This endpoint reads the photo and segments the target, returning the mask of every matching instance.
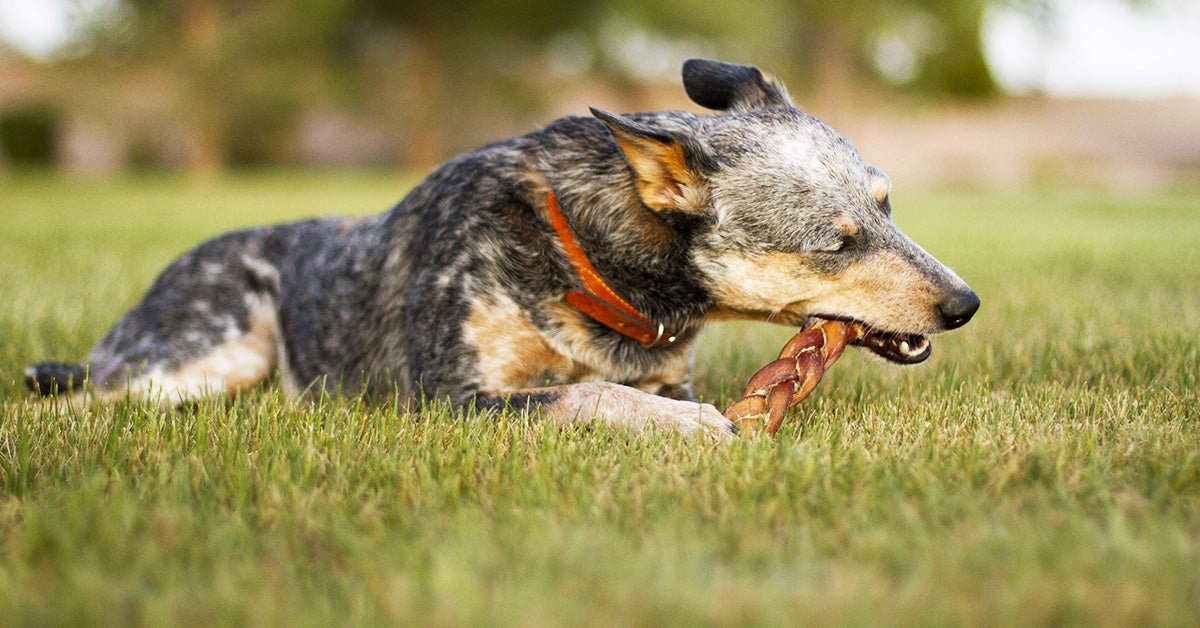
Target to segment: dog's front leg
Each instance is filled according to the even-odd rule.
[[[618,427],[640,431],[652,426],[661,429],[673,430],[689,435],[707,434],[722,440],[732,439],[735,431],[732,423],[711,404],[668,398],[650,394],[631,387],[607,382],[587,382],[552,387],[483,394],[476,396],[475,403],[480,409],[509,407],[526,411],[536,411],[543,417],[562,425],[580,422],[598,422]]]

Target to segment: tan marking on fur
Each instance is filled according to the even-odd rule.
[[[844,216],[837,220],[835,225],[838,230],[843,236],[851,238],[857,236],[860,232],[860,228],[858,224],[854,222],[849,216]]]
[[[506,298],[492,298],[474,303],[464,326],[464,341],[476,352],[483,391],[501,391],[573,381],[582,376],[586,369],[553,348],[517,304]]]
[[[267,377],[273,368],[274,356],[274,336],[258,336],[253,330],[242,338],[217,345],[210,354],[199,360],[190,363],[169,375],[166,380],[172,382],[182,391],[234,392],[252,387]]]
[[[861,262],[853,264],[843,272],[827,280],[821,294],[813,300],[812,306],[823,312],[829,311],[850,316],[889,330],[919,333],[931,333],[941,330],[940,315],[937,308],[941,298],[940,292],[918,270],[894,253],[884,252],[869,257]]]
[[[552,304],[546,307],[545,313],[560,325],[555,332],[547,336],[547,341],[559,352],[573,361],[581,371],[565,381],[584,381],[595,380],[618,381],[641,381],[645,379],[666,379],[678,366],[673,363],[666,365],[660,373],[648,373],[644,370],[628,364],[614,364],[609,361],[609,356],[594,346],[594,332],[585,324],[590,319],[564,302]],[[690,360],[690,351],[682,351],[679,360]]]
[[[609,425],[640,431],[652,426],[691,435],[705,433],[722,440],[732,439],[731,424],[713,405],[663,398],[629,387],[606,382],[588,382],[553,388],[550,392],[557,392],[561,395],[556,401],[542,408],[542,415],[562,425],[578,422],[601,422]]]
[[[593,381],[627,381],[640,390],[655,394],[666,386],[686,384],[690,381],[694,352],[689,339],[674,356],[666,360],[656,369],[648,371],[632,365],[610,363],[607,354],[597,349],[594,344],[594,332],[586,326],[587,317],[564,303],[549,306],[545,312],[560,325],[558,331],[547,338],[554,348],[573,361],[577,368],[563,381],[570,382]],[[587,365],[604,365],[592,367]]]
[[[722,309],[738,312],[767,314],[781,312],[794,302],[805,300],[811,287],[819,281],[819,275],[808,268],[802,256],[790,253],[769,253],[752,257],[729,254],[718,257],[711,263],[716,267],[708,273],[719,280],[713,291],[717,301]]]
[[[145,398],[167,405],[177,404],[219,394],[235,392],[253,387],[268,377],[276,365],[278,331],[274,307],[269,299],[254,298],[250,304],[249,318],[250,326],[246,333],[217,345],[206,355],[170,372],[158,370],[141,374],[119,389],[89,393],[101,401],[128,396]]]
[[[682,146],[676,143],[665,143],[639,138],[632,138],[616,132],[616,141],[636,174],[636,185],[643,204],[652,209],[675,209],[697,211],[707,204],[705,189],[700,181],[687,166]]]
[[[840,274],[826,275],[812,270],[801,254],[775,253],[754,257],[727,255],[715,260],[716,269],[708,274],[721,278],[713,290],[719,306],[713,316],[732,318],[748,317],[790,324],[812,313],[851,317],[888,330],[921,333],[939,331],[941,323],[937,313],[938,291],[923,275],[897,254],[881,252],[851,265]]]
[[[602,363],[604,358],[602,353],[594,349],[592,339],[594,333],[585,324],[590,319],[564,302],[551,305],[547,308],[547,313],[559,326],[558,330],[550,340],[560,351],[571,356],[577,361],[590,364]]]
[[[541,173],[535,170],[527,170],[522,172],[520,181],[534,199],[544,199],[546,195],[551,189],[550,184]],[[546,209],[543,203],[538,203],[544,214],[546,214]]]
[[[891,186],[890,180],[885,176],[876,176],[871,182],[873,194],[878,203],[883,204],[887,199],[890,192]]]

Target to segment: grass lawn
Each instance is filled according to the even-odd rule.
[[[0,179],[0,624],[360,623],[404,620],[424,624],[1016,624],[1195,625],[1200,621],[1200,198],[1195,189],[1149,195],[1048,192],[1010,194],[896,189],[897,220],[906,231],[971,282],[984,305],[970,326],[935,339],[934,357],[920,367],[897,369],[850,351],[776,437],[716,446],[659,433],[640,437],[593,428],[557,431],[516,416],[490,421],[454,417],[440,407],[413,416],[343,398],[288,404],[274,388],[170,413],[128,403],[58,414],[43,413],[20,389],[21,368],[36,359],[80,359],[170,259],[202,238],[234,227],[318,214],[379,212],[392,204],[411,182],[383,175],[244,175],[210,182],[150,177],[92,183],[31,176]],[[697,360],[699,395],[723,407],[755,368],[770,359],[790,330],[758,325],[726,325],[706,331]]]

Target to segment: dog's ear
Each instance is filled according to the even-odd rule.
[[[700,211],[706,205],[705,176],[716,170],[716,162],[708,151],[691,136],[655,127],[591,107],[592,114],[606,125],[635,175],[637,191],[646,207],[657,210]]]
[[[682,71],[684,88],[689,97],[699,105],[716,110],[738,112],[764,108],[793,107],[792,103],[785,87],[780,83],[764,76],[759,68],[705,59],[690,59],[684,63]]]

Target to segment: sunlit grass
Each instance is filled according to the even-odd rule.
[[[714,446],[663,434],[633,437],[600,429],[557,430],[514,415],[490,421],[436,407],[414,415],[348,398],[289,403],[273,388],[166,413],[128,402],[78,411],[45,412],[19,389],[23,365],[44,358],[79,359],[171,258],[205,237],[238,226],[322,214],[365,214],[388,208],[411,182],[411,176],[294,174],[196,182],[166,177],[78,183],[42,177],[0,180],[0,463],[0,623],[312,623],[403,620],[422,623],[611,624],[777,623],[782,624],[1193,624],[1200,620],[1200,295],[1200,209],[1193,195],[896,193],[897,222],[968,280],[983,297],[983,309],[968,327],[936,339],[932,361],[911,369],[891,368],[853,351],[773,439]],[[726,325],[705,333],[697,360],[699,395],[721,405],[776,351],[790,330],[756,325]]]

